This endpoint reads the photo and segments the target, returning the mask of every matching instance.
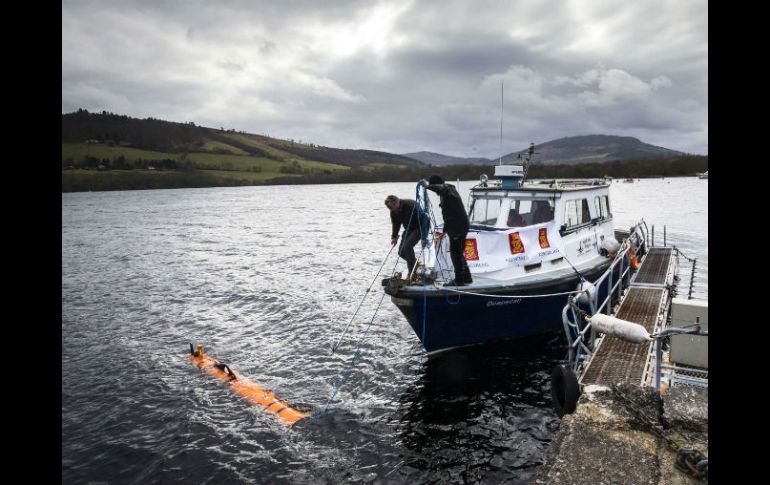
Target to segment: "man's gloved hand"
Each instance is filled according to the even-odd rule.
[[[391,238],[391,242],[392,246],[395,246],[398,240],[397,238],[393,238],[392,240]]]

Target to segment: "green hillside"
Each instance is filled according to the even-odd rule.
[[[494,165],[490,160],[479,166],[477,160],[463,159],[466,163],[440,167],[404,156],[369,150],[338,149],[259,135],[148,118],[140,119],[104,112],[97,114],[80,110],[74,113],[62,114],[62,192],[281,184],[349,183],[396,181],[416,181],[436,172],[448,180],[473,180],[482,172],[493,173]],[[533,177],[644,177],[693,175],[708,169],[708,157],[689,155],[643,144],[636,139],[593,135],[555,140],[537,146],[529,175]],[[618,159],[603,160],[608,152]]]
[[[138,119],[106,112],[96,113],[79,110],[73,113],[62,114],[62,191],[89,190],[118,190],[126,188],[157,188],[161,186],[180,187],[186,184],[241,185],[269,183],[279,177],[312,176],[322,182],[324,178],[356,168],[369,171],[375,168],[389,167],[398,168],[420,166],[420,162],[401,156],[377,151],[337,149],[230,130],[202,127],[189,123],[170,122],[151,118]]]
[[[164,152],[138,149],[126,146],[104,145],[96,143],[62,143],[62,167],[95,168],[102,165],[111,169],[122,169],[145,168],[149,165],[157,167],[186,169],[252,171],[281,174],[289,171],[299,173],[328,170],[350,170],[347,166],[303,159],[298,157],[276,158],[268,158],[260,156],[230,154],[238,152],[235,148],[230,152]],[[173,160],[175,164],[170,165],[164,161]]]

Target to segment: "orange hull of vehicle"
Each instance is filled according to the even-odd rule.
[[[219,361],[200,351],[190,355],[190,361],[200,369],[217,378],[229,383],[232,390],[252,404],[262,405],[268,411],[275,414],[282,420],[291,426],[311,413],[302,411],[277,398],[273,392],[262,388],[239,373],[226,366],[230,373],[226,372]]]

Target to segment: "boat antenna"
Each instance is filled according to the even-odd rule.
[[[501,110],[500,133],[500,137],[499,160],[499,165],[502,165],[501,159],[502,157],[502,145],[503,123],[503,110],[504,88],[504,80],[501,80]]]
[[[524,174],[522,182],[526,177],[532,156],[536,153],[535,150],[535,146],[534,142],[530,142],[530,145],[528,149],[525,157],[524,168]],[[519,153],[517,158],[521,158],[521,153]]]

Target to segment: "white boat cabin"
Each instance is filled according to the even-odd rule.
[[[611,205],[609,199],[609,182],[604,180],[557,180],[521,182],[524,174],[521,166],[496,166],[497,180],[489,181],[482,175],[481,183],[471,189],[469,204],[470,230],[466,238],[465,256],[474,278],[481,285],[529,276],[559,273],[573,273],[572,265],[580,271],[593,269],[607,262],[606,251],[600,251],[614,236]],[[452,266],[448,256],[448,244],[445,237],[435,262],[435,269],[442,273]]]

